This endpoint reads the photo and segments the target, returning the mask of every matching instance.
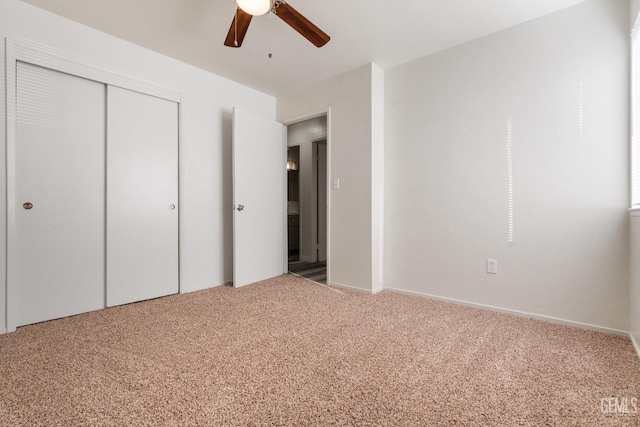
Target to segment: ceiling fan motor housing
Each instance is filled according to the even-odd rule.
[[[225,41],[225,46],[237,48],[241,46],[253,16],[262,15],[271,11],[291,27],[317,47],[322,47],[330,40],[329,36],[290,5],[283,0],[236,0],[238,7]]]

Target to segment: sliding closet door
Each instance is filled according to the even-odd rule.
[[[178,103],[112,86],[108,86],[107,95],[107,305],[111,306],[178,293]]]
[[[17,111],[15,153],[14,197],[12,201],[15,230],[8,274],[13,297],[16,326],[38,322],[94,310],[104,307],[104,295],[105,148],[105,88],[103,84],[40,67],[19,62],[16,73],[16,92]]]

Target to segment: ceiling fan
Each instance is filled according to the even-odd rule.
[[[257,16],[272,12],[317,47],[323,47],[330,39],[330,37],[286,2],[283,0],[235,0],[238,6],[230,28],[224,43],[225,46],[237,48],[241,46],[253,16]]]

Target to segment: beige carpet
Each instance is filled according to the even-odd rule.
[[[21,328],[16,333],[0,336],[0,426],[83,426],[300,425],[433,425],[533,425],[640,425],[640,414],[602,413],[601,398],[640,398],[640,364],[628,339],[424,299],[385,292],[374,296],[336,290],[287,275],[240,289],[224,287],[113,308]]]

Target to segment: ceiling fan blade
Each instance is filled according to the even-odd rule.
[[[247,31],[252,18],[252,15],[245,12],[238,7],[228,33],[224,43],[225,46],[237,48],[241,46]]]
[[[317,47],[323,47],[331,38],[319,28],[301,14],[287,3],[277,1],[273,10],[275,14]]]

